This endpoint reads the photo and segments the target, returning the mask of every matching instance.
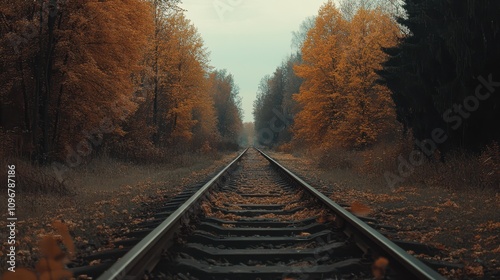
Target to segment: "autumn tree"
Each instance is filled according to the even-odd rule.
[[[337,139],[344,147],[353,148],[361,148],[375,143],[381,134],[394,128],[395,115],[389,89],[377,83],[378,76],[375,72],[381,69],[381,63],[387,58],[380,46],[395,46],[398,33],[398,28],[388,15],[378,9],[368,10],[360,8],[349,23],[349,36],[343,58],[340,64],[343,88],[341,97],[344,107],[339,113],[339,122],[335,123],[335,128],[331,130],[331,139]]]
[[[197,30],[180,10],[161,6],[161,14],[158,10],[153,18],[162,17],[154,21],[161,26],[155,28],[154,36],[150,37],[147,46],[148,50],[143,62],[143,69],[137,78],[142,85],[135,94],[140,98],[139,109],[132,119],[129,129],[130,137],[126,137],[127,141],[125,145],[132,154],[136,143],[141,143],[151,150],[167,150],[181,152],[190,148],[194,145],[198,147],[206,143],[212,146],[218,141],[216,126],[217,121],[215,116],[214,101],[209,92],[209,82],[206,78],[210,69],[208,62],[208,53]]]
[[[199,33],[177,5],[178,0],[68,1],[7,1],[0,3],[0,49],[1,81],[2,117],[0,137],[13,146],[12,150],[45,164],[55,159],[79,159],[68,165],[74,166],[84,157],[103,147],[110,148],[113,155],[128,158],[163,157],[166,151],[182,152],[189,148],[209,150],[225,139],[237,143],[241,122],[240,101],[237,88],[230,75],[220,72],[216,80],[208,74],[213,70],[209,65],[208,52]],[[216,84],[224,84],[230,91],[218,91]]]
[[[90,132],[104,119],[109,119],[118,126],[116,133],[123,135],[122,129],[118,127],[136,108],[136,103],[133,95],[136,88],[130,76],[141,68],[139,63],[144,53],[143,47],[146,43],[147,36],[152,31],[150,19],[150,5],[144,1],[128,0],[126,1],[86,1],[81,7],[83,13],[88,13],[87,17],[93,18],[92,24],[79,14],[75,12],[73,22],[80,28],[67,30],[68,40],[61,42],[61,49],[68,51],[66,64],[69,68],[65,76],[67,78],[63,83],[68,92],[79,93],[63,96],[59,95],[57,104],[67,104],[60,108],[64,119],[77,119],[82,123],[76,126],[71,123],[64,123],[60,130],[74,135],[78,133],[80,129]],[[110,20],[109,14],[113,14],[113,20]]]
[[[170,15],[176,11],[179,11],[178,5],[179,1],[177,0],[153,0],[151,1],[153,9],[154,33],[148,44],[149,48],[149,52],[147,58],[146,66],[149,66],[152,72],[150,77],[151,79],[153,95],[152,108],[152,117],[150,122],[156,130],[158,130],[159,124],[159,99],[160,73],[159,69],[160,59],[160,51],[162,42],[165,37],[166,20]],[[159,133],[155,133],[155,144],[158,144],[159,138]]]
[[[370,10],[359,7],[351,20],[346,19],[332,1],[328,1],[320,10],[314,27],[309,32],[302,49],[303,63],[295,68],[297,75],[305,80],[299,94],[295,96],[302,109],[295,118],[294,133],[297,142],[307,145],[341,146],[352,149],[364,148],[376,142],[382,132],[391,129],[392,119],[394,114],[389,91],[377,83],[378,76],[375,72],[386,57],[380,48],[392,46],[396,43],[399,30],[389,15],[378,9]]]
[[[119,127],[125,118],[136,109],[132,100],[134,88],[130,75],[138,69],[138,63],[142,56],[148,33],[151,29],[149,3],[138,0],[112,1],[69,1],[63,2],[53,1],[22,1],[2,2],[2,40],[6,43],[1,50],[1,56],[7,58],[9,73],[3,73],[5,84],[1,94],[10,100],[23,118],[23,131],[30,135],[34,154],[38,162],[45,163],[56,157],[63,157],[71,150],[79,149],[75,145],[85,140],[80,150],[82,154],[88,153],[91,145],[86,139],[104,119],[119,128],[109,132],[120,133]],[[96,133],[98,138],[103,136]]]
[[[345,104],[341,97],[342,88],[340,63],[342,59],[342,54],[347,42],[348,30],[348,23],[343,17],[333,2],[329,1],[322,6],[316,19],[315,25],[308,33],[302,49],[303,63],[295,68],[296,74],[304,79],[300,92],[295,98],[301,106],[301,110],[295,118],[294,130],[295,140],[305,145],[319,144],[332,139],[324,139],[330,130],[335,128],[335,121],[339,121],[339,114]]]
[[[159,127],[160,138],[164,145],[169,145],[181,141],[188,141],[192,139],[192,129],[196,122],[193,117],[192,113],[196,102],[199,102],[200,92],[204,90],[205,74],[208,69],[208,55],[201,37],[194,26],[185,17],[183,13],[177,13],[167,19],[164,37],[164,44],[160,50],[161,61],[159,63],[159,67],[161,71],[160,89],[161,95],[159,114],[162,120]]]
[[[195,100],[193,111],[193,118],[196,122],[192,129],[193,136],[192,145],[194,150],[201,149],[205,152],[213,150],[221,140],[220,134],[218,128],[218,121],[217,112],[215,106],[215,96],[213,96],[210,90],[210,82],[209,78],[206,78],[202,86],[202,90],[198,91]]]

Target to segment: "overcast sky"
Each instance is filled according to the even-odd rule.
[[[276,68],[292,51],[291,45],[292,31],[298,30],[301,22],[309,16],[316,15],[324,0],[183,0],[181,7],[187,10],[186,15],[198,29],[204,40],[206,46],[211,53],[211,65],[218,69],[226,69],[233,74],[236,83],[240,88],[240,94],[243,99],[244,121],[248,122],[253,121],[252,108],[258,86],[261,78],[268,74],[272,74]]]

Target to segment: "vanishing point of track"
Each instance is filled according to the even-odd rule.
[[[117,244],[121,248],[95,257],[106,261],[97,266],[73,268],[74,274],[100,275],[98,279],[198,279],[203,280],[222,279],[373,279],[372,264],[381,256],[389,261],[385,279],[444,279],[440,274],[408,253],[381,233],[362,220],[332,201],[261,151],[250,147],[243,152],[217,175],[204,184],[187,189],[163,205],[159,212]],[[414,251],[423,246],[413,243]]]

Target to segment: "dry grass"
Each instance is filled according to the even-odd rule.
[[[1,161],[1,165],[6,167],[8,165],[15,165],[17,191],[21,194],[35,195],[40,194],[68,195],[72,193],[71,188],[63,182],[59,182],[54,172],[50,167],[38,166],[33,165],[26,161],[13,158],[3,158]],[[3,182],[7,182],[7,174],[6,170],[0,174],[0,180]],[[0,190],[5,190],[7,184],[1,184]]]
[[[141,164],[175,164],[188,165],[192,163],[193,159],[198,159],[199,157],[212,159],[213,160],[219,157],[219,151],[226,151],[233,152],[239,150],[239,146],[233,144],[232,149],[227,149],[223,148],[219,149],[215,149],[206,142],[195,147],[188,146],[181,142],[168,147],[156,147],[151,143],[147,141],[138,145],[137,143],[125,142],[120,144],[115,147],[111,148],[108,152],[112,158],[121,159],[119,160]]]
[[[130,226],[143,221],[135,217],[146,209],[164,201],[166,197],[170,197],[181,191],[186,187],[204,179],[234,158],[236,153],[222,155],[216,160],[200,155],[192,155],[170,163],[142,165],[106,158],[101,158],[67,172],[66,184],[72,192],[68,194],[49,192],[36,194],[25,194],[16,196],[18,224],[17,226],[18,252],[24,252],[18,255],[18,266],[32,267],[39,257],[39,253],[36,245],[39,238],[54,231],[49,224],[56,219],[63,220],[68,226],[77,248],[77,255],[83,255],[91,253],[100,248],[106,248],[113,245],[108,243],[112,236],[120,235],[120,231],[126,232]],[[0,227],[5,227],[6,213],[1,213],[0,218]],[[6,192],[1,192],[0,201],[6,201]],[[6,252],[5,245],[0,244],[0,252]],[[3,272],[6,268],[6,263],[1,263],[0,268]],[[22,170],[18,170],[18,177],[23,176]],[[18,188],[24,188],[19,183]]]
[[[415,149],[411,140],[400,140],[392,143],[381,143],[370,149],[359,151],[350,151],[340,148],[333,148],[325,149],[319,148],[315,150],[302,152],[301,156],[307,157],[314,161],[318,168],[341,174],[345,173],[347,175],[353,173],[366,177],[379,183],[385,182],[384,173],[390,172],[403,178],[405,184],[411,184],[427,186],[443,187],[449,189],[482,189],[489,188],[500,190],[500,149],[498,144],[494,143],[485,148],[481,155],[461,152],[451,152],[446,155],[446,160],[442,161],[435,158],[425,158],[422,165],[414,166],[409,176],[401,176],[398,170],[401,158],[408,162],[411,154]]]
[[[311,157],[317,159],[317,164],[319,168],[326,169],[352,169],[354,166],[359,165],[362,159],[358,153],[339,148],[332,148],[327,150],[325,149],[320,149],[316,151],[312,152]]]
[[[500,150],[498,145],[494,143],[488,147],[479,155],[460,152],[453,152],[448,154],[445,161],[427,161],[424,165],[415,168],[415,172],[408,178],[408,182],[421,184],[427,186],[443,187],[448,189],[455,190],[462,189],[466,190],[491,189],[498,191],[500,190]]]
[[[382,223],[398,227],[397,235],[399,239],[414,241],[433,245],[442,250],[444,256],[441,260],[465,264],[465,270],[442,272],[452,279],[476,279],[485,276],[495,280],[500,274],[500,249],[499,245],[500,215],[500,189],[499,182],[500,152],[497,144],[493,143],[479,155],[456,153],[448,154],[445,162],[437,161],[427,161],[421,166],[415,168],[413,173],[394,188],[389,187],[384,177],[386,171],[398,173],[398,159],[400,155],[406,158],[413,148],[412,143],[400,143],[380,145],[371,150],[353,152],[331,151],[331,156],[327,157],[320,153],[316,154],[329,159],[330,165],[326,165],[317,157],[312,159],[307,157],[315,154],[302,152],[302,157],[279,153],[270,154],[275,158],[321,191],[331,193],[331,198],[336,202],[349,205],[355,201],[359,201],[374,210],[371,215]],[[351,166],[346,166],[345,161],[349,162]]]
[[[138,164],[133,162],[129,162],[106,157],[102,157],[94,160],[90,163],[71,170],[65,174],[68,178],[67,180],[69,185],[76,189],[105,190],[112,190],[118,186],[125,185],[132,185],[147,179],[154,181],[176,180],[193,170],[204,168],[213,162],[221,159],[223,155],[211,156],[196,154],[172,156],[168,161],[161,163]]]

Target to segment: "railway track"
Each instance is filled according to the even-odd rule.
[[[433,268],[447,265],[436,263],[424,263],[408,254],[405,250],[411,250],[428,254],[439,254],[423,244],[390,241],[386,236],[390,236],[390,227],[381,225],[370,219],[362,220],[335,203],[259,150],[251,148],[246,150],[219,173],[204,185],[198,185],[186,190],[168,202],[148,221],[141,224],[139,228],[129,233],[116,244],[117,249],[89,256],[88,260],[99,258],[99,265],[72,268],[75,275],[99,276],[102,280],[115,279],[280,279],[373,279],[373,263],[380,258],[389,261],[384,279],[444,279]]]

